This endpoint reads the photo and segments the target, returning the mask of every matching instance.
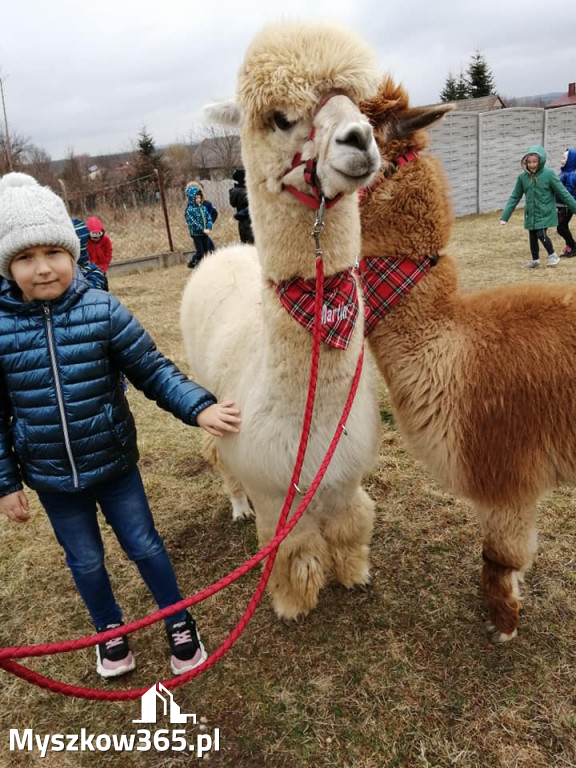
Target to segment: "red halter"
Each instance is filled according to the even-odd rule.
[[[390,178],[400,165],[401,166],[419,158],[419,153],[417,150],[413,150],[397,157],[395,161],[392,162],[386,170],[382,171],[381,175],[373,184],[366,188],[362,188],[359,193],[359,203],[362,204],[365,200],[368,194],[380,186],[385,178]]]
[[[312,193],[308,194],[297,189],[291,185],[284,184],[283,188],[307,206],[314,210],[318,210],[320,206],[322,195],[318,182],[317,174],[316,170],[317,166],[317,162],[316,158],[311,158],[306,161],[302,161],[302,155],[300,152],[295,155],[289,168],[285,175],[299,166],[304,164],[304,179],[309,186]],[[340,193],[333,198],[325,200],[325,208],[329,208],[336,204],[344,195]],[[333,96],[334,94],[324,98],[318,109],[316,115]],[[308,139],[313,142],[315,135],[315,127],[313,124]]]

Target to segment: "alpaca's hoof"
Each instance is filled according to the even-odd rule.
[[[290,628],[303,625],[307,614],[300,613],[295,616],[291,618],[287,617],[282,617],[281,622],[286,626]]]
[[[372,592],[374,585],[372,575],[368,573],[364,581],[354,584],[349,588],[355,591],[364,593],[368,593]]]
[[[255,518],[255,513],[246,497],[244,500],[240,501],[236,499],[231,499],[232,509],[232,518],[234,522],[247,521]]]
[[[502,644],[508,642],[516,637],[518,632],[516,627],[511,633],[506,633],[499,631],[495,625],[488,621],[485,624],[485,629],[490,641],[495,644]]]

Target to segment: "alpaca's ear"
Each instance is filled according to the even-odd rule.
[[[418,130],[427,128],[441,119],[449,112],[456,108],[451,104],[437,105],[439,106],[429,107],[415,108],[407,110],[406,113],[398,117],[397,123],[394,128],[394,134],[398,137],[405,137]]]
[[[241,122],[241,112],[239,107],[235,101],[231,99],[206,105],[202,110],[205,119],[210,122],[230,127],[238,127]]]

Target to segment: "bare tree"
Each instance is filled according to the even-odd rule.
[[[207,170],[211,178],[231,178],[234,169],[241,165],[240,137],[235,129],[209,126],[205,132],[203,138],[196,151],[196,166]]]
[[[50,187],[59,194],[60,190],[57,177],[52,168],[52,163],[50,155],[44,150],[34,145],[30,145],[24,154],[23,161],[22,170],[34,177],[40,184]]]
[[[189,179],[196,174],[195,150],[192,146],[182,141],[183,142],[172,143],[164,149],[164,159],[170,171],[170,176],[171,186],[183,188]]]
[[[88,155],[76,156],[71,148],[68,152],[67,160],[61,175],[69,205],[72,213],[81,214],[84,218],[86,215],[86,197],[90,190],[90,186],[88,176],[88,168],[90,164],[90,158]]]
[[[13,170],[21,170],[25,163],[26,155],[32,146],[29,139],[20,135],[11,132],[8,140],[5,133],[0,130],[0,176]]]

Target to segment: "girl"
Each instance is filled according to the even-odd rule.
[[[0,510],[13,521],[24,522],[30,517],[23,482],[36,491],[52,525],[76,585],[98,632],[121,626],[123,615],[115,600],[104,563],[104,551],[97,518],[97,503],[129,558],[134,561],[160,609],[182,599],[170,559],[156,529],[137,466],[138,456],[135,424],[119,378],[123,372],[148,397],[188,425],[198,425],[215,436],[238,432],[240,413],[233,402],[218,404],[212,394],[186,378],[169,359],[163,357],[135,317],[109,293],[91,289],[75,268],[81,246],[61,198],[26,174],[12,173],[0,179],[0,275],[4,278],[0,292]],[[173,673],[180,674],[193,668],[207,658],[192,617],[184,610],[166,619]],[[134,659],[125,636],[97,645],[97,671],[103,678],[116,677],[134,668]]]
[[[523,171],[518,177],[513,191],[505,207],[500,220],[500,224],[506,224],[521,199],[525,194],[524,225],[529,232],[529,240],[532,259],[524,265],[529,268],[536,268],[540,266],[539,253],[539,240],[543,245],[548,254],[547,266],[554,266],[560,261],[547,234],[547,228],[558,224],[556,198],[576,213],[576,200],[569,194],[553,171],[545,167],[546,153],[542,146],[535,145],[528,148],[521,160]]]

